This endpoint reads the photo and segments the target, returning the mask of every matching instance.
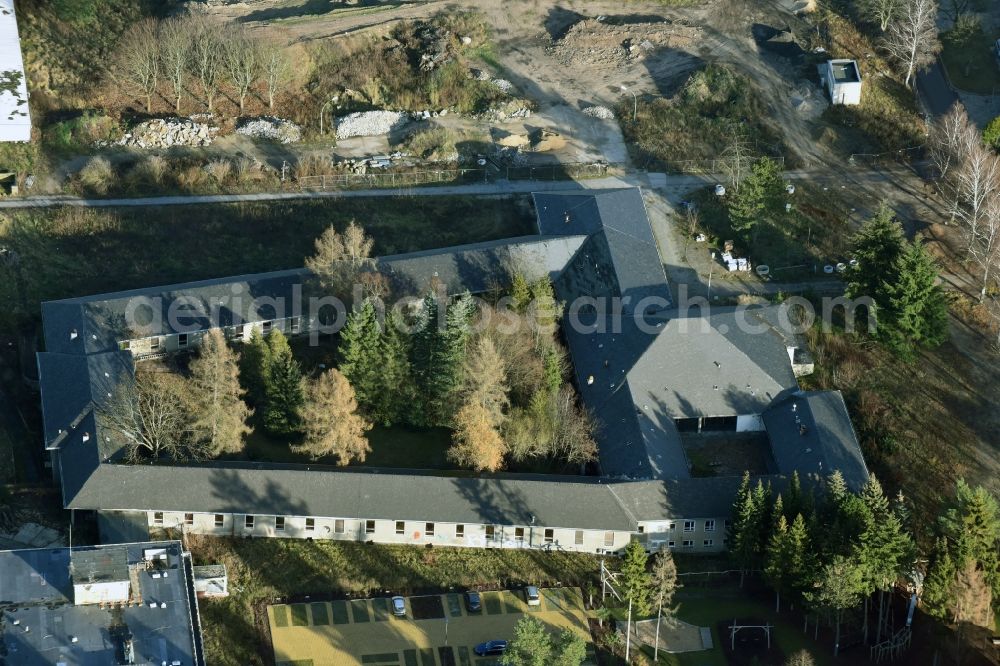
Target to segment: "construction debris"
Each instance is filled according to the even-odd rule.
[[[268,116],[260,116],[262,117],[242,119],[235,130],[237,133],[256,138],[270,139],[283,144],[295,143],[301,141],[301,128],[289,120]]]
[[[548,48],[549,53],[567,67],[574,68],[579,66],[592,67],[596,65],[624,66],[643,59],[658,49],[667,48],[689,51],[696,48],[702,34],[701,28],[676,23],[668,19],[653,22],[617,24],[596,19],[584,19],[571,26],[564,36]]]
[[[150,119],[137,125],[129,132],[125,134],[117,141],[117,145],[144,148],[168,148],[174,146],[207,146],[211,144],[219,128],[213,127],[184,118]]]
[[[409,114],[385,110],[379,111],[357,112],[337,119],[336,127],[338,140],[362,136],[373,136],[384,135],[405,125],[409,118]]]
[[[583,109],[581,113],[592,117],[604,120],[613,120],[615,116],[614,112],[606,106],[592,106]]]

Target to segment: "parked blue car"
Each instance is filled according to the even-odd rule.
[[[478,656],[500,656],[504,654],[508,646],[508,642],[505,640],[493,640],[477,645],[474,649],[475,654]]]

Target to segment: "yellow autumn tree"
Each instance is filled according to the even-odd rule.
[[[338,370],[331,368],[307,384],[305,401],[300,413],[304,436],[302,444],[291,447],[294,452],[308,454],[313,460],[330,455],[336,456],[338,464],[346,465],[354,461],[363,462],[370,451],[370,446],[365,434],[373,425],[358,413],[358,405],[354,390],[346,378]]]

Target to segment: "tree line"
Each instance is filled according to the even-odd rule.
[[[902,493],[890,499],[873,475],[857,493],[850,492],[840,472],[834,472],[817,488],[804,489],[795,473],[784,493],[776,493],[759,479],[755,486],[745,474],[733,506],[728,541],[730,556],[743,572],[759,571],[775,593],[776,611],[783,600],[799,607],[818,624],[821,614],[833,619],[835,627],[834,654],[839,650],[843,614],[863,606],[863,642],[877,643],[888,638],[891,591],[900,580],[922,587],[922,607],[931,615],[960,624],[971,622],[987,627],[1000,599],[1000,516],[996,501],[984,487],[972,489],[960,479],[955,494],[932,529],[938,535],[928,568],[923,566],[913,535],[912,515]]]
[[[273,111],[276,97],[291,78],[291,65],[281,44],[256,37],[244,27],[231,24],[219,25],[200,15],[164,19],[146,18],[130,27],[122,37],[115,54],[113,72],[115,79],[128,91],[144,99],[147,114],[152,112],[153,99],[164,83],[168,86],[175,113],[180,114],[185,96],[196,92],[210,114],[214,111],[216,98],[225,91],[231,92],[238,102],[239,114],[244,114],[247,98],[261,86],[269,107]]]

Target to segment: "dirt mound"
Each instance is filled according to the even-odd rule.
[[[584,19],[571,26],[563,37],[553,41],[553,45],[548,49],[549,53],[560,62],[569,67],[585,65],[601,65],[624,66],[643,59],[657,50],[667,48],[689,51],[694,48],[702,33],[700,28],[679,24],[666,19],[647,22],[627,22],[615,21],[613,16],[605,19]]]

